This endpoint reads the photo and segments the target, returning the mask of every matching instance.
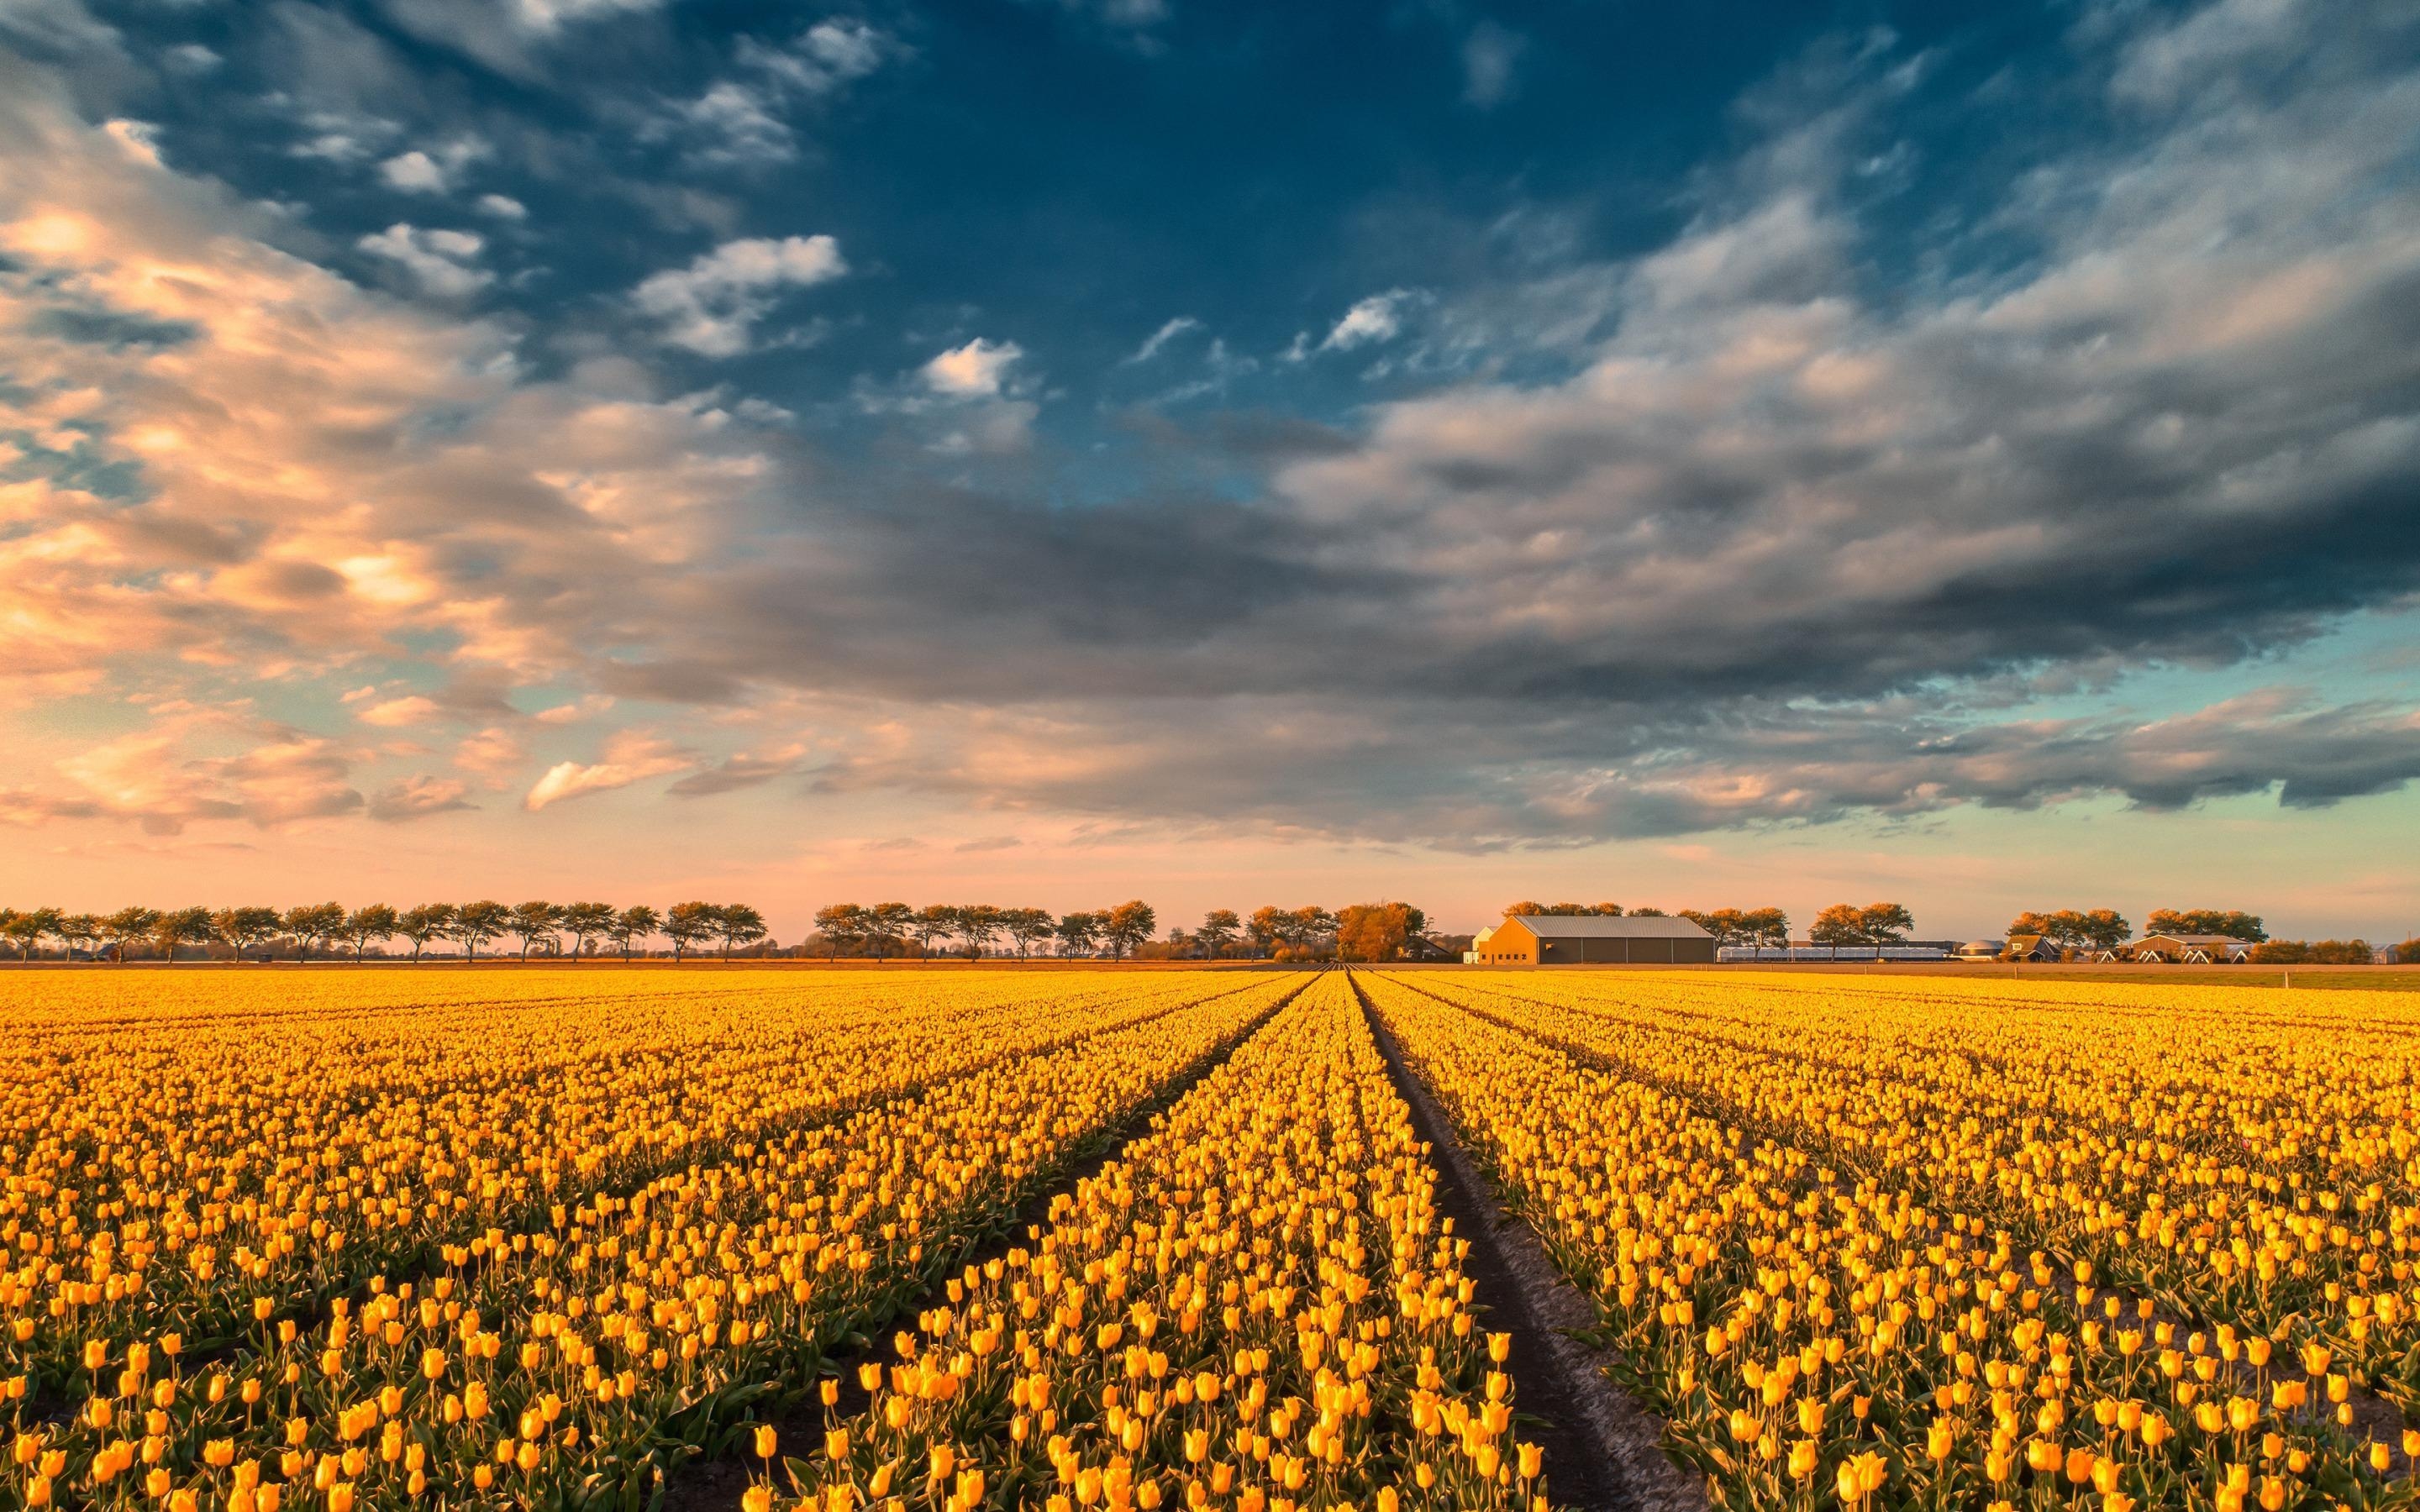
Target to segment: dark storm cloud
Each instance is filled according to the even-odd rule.
[[[2365,64],[2358,23],[2295,78],[2253,87],[2225,76],[2241,54],[2153,27],[2114,50],[2101,77],[2116,92],[2160,58],[2165,106],[2125,95],[2118,139],[2035,169],[2025,189],[2042,255],[2018,271],[1875,296],[1865,224],[1826,180],[1841,180],[1901,81],[1889,56],[1863,60],[1869,97],[1754,151],[1685,234],[1651,256],[1589,275],[1621,314],[1577,372],[1552,383],[1470,382],[1373,407],[1356,438],[1280,450],[1271,496],[1252,505],[1187,503],[1037,515],[965,497],[917,499],[835,536],[860,594],[801,595],[796,616],[823,646],[818,682],[1033,700],[1031,726],[1009,717],[825,774],[830,785],[901,783],[1061,808],[1182,810],[1326,831],[1463,843],[1572,839],[2116,795],[2150,810],[2273,789],[2292,807],[2392,791],[2420,774],[2420,733],[2400,709],[2258,694],[2170,717],[1984,722],[1958,690],[2160,664],[2232,668],[2420,587],[2420,204],[2403,147],[2420,134],[2420,95],[2402,73]],[[1028,787],[990,779],[973,748],[1086,748],[1099,759]]]
[[[2282,802],[2303,808],[2389,791],[2420,776],[2420,717],[2384,704],[2324,705],[2301,689],[2269,688],[2190,714],[2156,718],[2105,717],[1979,723],[1901,700],[1825,709],[1743,700],[1705,713],[1589,704],[1557,714],[1532,702],[1444,702],[1417,708],[1347,696],[1055,707],[931,720],[909,749],[887,743],[826,764],[817,781],[837,795],[894,788],[1001,808],[1115,815],[1141,812],[1207,826],[1244,821],[1291,834],[1423,843],[1451,850],[1590,843],[1612,836],[1668,836],[1746,825],[1823,824],[1864,812],[1912,818],[1967,804],[2019,810],[2106,795],[2151,810],[2282,787]]]

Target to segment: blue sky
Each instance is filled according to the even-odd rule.
[[[2013,907],[2248,901],[2315,931],[2398,929],[2415,889],[2414,581],[2420,581],[2420,26],[2388,8],[2293,0],[2001,8],[1215,5],[1125,0],[805,8],[623,0],[367,0],[346,6],[14,0],[0,28],[0,577],[11,600],[0,817],[24,830],[0,887],[54,886],[96,904],[133,885],[404,889],[741,887],[795,914],[837,892],[985,887],[1056,903],[1159,884],[1179,915],[1291,876],[1484,916],[1497,890],[1812,907],[1869,882],[1936,899],[1937,928],[1971,933]]]

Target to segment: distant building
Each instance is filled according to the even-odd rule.
[[[1477,936],[1466,959],[1488,964],[1712,964],[1716,960],[1714,937],[1694,922],[1678,917],[1640,916],[1513,916]]]
[[[2255,943],[2223,934],[2149,934],[2121,949],[2121,958],[2144,963],[2190,964],[2240,964],[2248,960]]]
[[[2056,962],[2062,959],[2062,949],[2046,936],[2039,934],[2021,934],[2012,936],[2007,941],[2001,958],[2013,961],[2031,961]]]

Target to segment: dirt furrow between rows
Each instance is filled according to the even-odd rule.
[[[1521,1434],[1543,1447],[1554,1504],[1584,1512],[1702,1512],[1710,1505],[1701,1483],[1665,1455],[1660,1444],[1665,1424],[1616,1385],[1606,1371],[1613,1356],[1572,1335],[1598,1325],[1595,1306],[1560,1277],[1527,1224],[1506,1215],[1441,1108],[1403,1059],[1399,1048],[1356,982],[1363,1012],[1441,1180],[1439,1208],[1472,1244],[1466,1270],[1491,1302],[1492,1326],[1512,1335],[1509,1365],[1522,1415],[1538,1420]]]
[[[867,1319],[861,1332],[861,1347],[829,1356],[813,1375],[799,1380],[764,1419],[774,1427],[784,1454],[801,1453],[821,1441],[828,1410],[846,1418],[863,1410],[869,1397],[858,1380],[858,1365],[870,1362],[887,1369],[900,1360],[888,1330],[896,1320],[945,1304],[941,1287],[970,1265],[979,1267],[1021,1243],[1033,1242],[1059,1196],[1072,1193],[1122,1155],[1129,1144],[1148,1131],[1153,1120],[1215,1071],[1311,985],[1306,982],[1270,1005],[1224,1042],[1186,1068],[1123,1119],[1077,1147],[1050,1176],[1040,1179],[1013,1214],[986,1235],[979,1235],[931,1273],[936,1278],[932,1290],[888,1315]],[[735,1430],[724,1444],[668,1477],[656,1512],[737,1512],[754,1466],[746,1434]],[[825,1379],[837,1384],[837,1402],[827,1410],[815,1395]]]

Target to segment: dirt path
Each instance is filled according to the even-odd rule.
[[[1659,1444],[1664,1425],[1606,1378],[1607,1353],[1582,1343],[1566,1331],[1590,1328],[1597,1320],[1592,1305],[1560,1278],[1528,1226],[1506,1217],[1435,1101],[1405,1065],[1395,1043],[1364,995],[1361,1004],[1399,1091],[1443,1179],[1438,1203],[1458,1235],[1472,1241],[1465,1270],[1492,1304],[1495,1330],[1512,1334],[1510,1366],[1520,1414],[1540,1420],[1519,1432],[1542,1447],[1554,1504],[1587,1512],[1703,1512],[1709,1505],[1702,1484],[1667,1457]]]

